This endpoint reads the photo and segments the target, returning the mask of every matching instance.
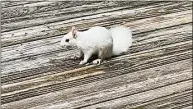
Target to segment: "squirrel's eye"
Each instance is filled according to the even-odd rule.
[[[69,39],[64,40],[67,42],[69,42]]]

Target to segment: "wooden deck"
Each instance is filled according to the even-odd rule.
[[[138,2],[134,1],[128,2],[116,2],[86,1],[82,2],[68,1],[61,2],[61,1],[54,2],[40,1],[24,1],[22,2],[1,2],[2,11],[1,20],[1,40],[2,46],[1,65],[2,69],[1,82],[1,97],[2,109],[192,109],[192,2],[153,2],[149,1],[143,2]],[[79,30],[86,30],[95,25],[104,26],[108,28],[119,24],[124,25],[131,28],[133,35],[133,44],[130,50],[124,55],[118,56],[108,60],[100,65],[78,65],[79,61],[73,58],[78,55],[78,50],[72,47],[68,48],[62,48],[58,45],[63,35],[66,34],[73,25],[76,25]]]

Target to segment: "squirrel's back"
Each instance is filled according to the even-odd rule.
[[[109,46],[112,46],[112,55],[120,55],[122,53],[127,52],[127,51],[132,44],[132,35],[131,30],[125,27],[121,26],[116,27],[109,29],[109,30],[104,27],[95,26],[97,27],[93,27],[83,33],[81,37],[82,37],[82,40],[78,40],[80,41],[80,44],[77,44],[81,47],[82,45],[82,48],[90,48],[98,50],[101,48]]]
[[[87,48],[87,47],[91,48],[96,49],[96,50],[106,46],[111,46],[113,45],[113,41],[110,31],[104,27],[95,26],[97,27],[93,27],[88,30],[83,32],[82,36],[79,37],[83,39],[81,39],[78,41],[82,44],[79,44],[80,47],[83,46],[83,48]]]

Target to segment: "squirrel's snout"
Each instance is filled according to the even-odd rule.
[[[59,45],[62,47],[64,46],[63,42],[61,41]]]

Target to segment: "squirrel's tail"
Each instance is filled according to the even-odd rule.
[[[132,44],[132,35],[131,30],[125,27],[121,26],[117,27],[115,27],[110,29],[111,33],[112,33],[113,41],[113,55],[120,55],[122,53],[126,52]]]

